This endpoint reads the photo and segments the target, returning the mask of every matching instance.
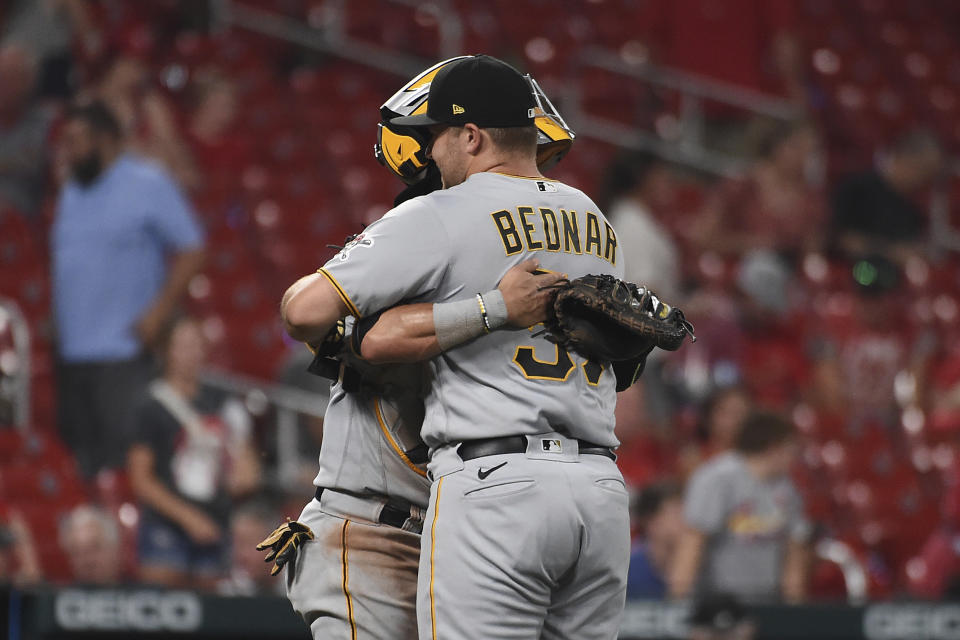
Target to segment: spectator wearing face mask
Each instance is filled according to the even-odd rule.
[[[124,460],[134,406],[154,371],[148,353],[164,325],[169,322],[194,275],[199,272],[203,259],[203,236],[188,202],[168,175],[159,167],[125,151],[117,119],[102,103],[74,107],[67,113],[63,132],[64,154],[71,176],[60,194],[51,236],[53,299],[58,365],[58,420],[62,437],[76,455],[81,472],[89,478],[101,469],[119,467]]]

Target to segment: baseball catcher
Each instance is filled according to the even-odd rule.
[[[373,366],[357,357],[365,336],[381,314],[352,311],[347,318],[317,333],[297,329],[302,323],[287,305],[293,296],[301,300],[319,283],[336,287],[322,270],[295,282],[284,298],[284,318],[292,336],[307,343],[315,355],[310,371],[334,380],[325,422],[314,497],[304,508],[298,520],[285,522],[260,543],[274,574],[283,573],[291,603],[318,639],[405,639],[417,637],[416,597],[420,539],[430,486],[426,470],[427,450],[418,435],[424,415],[425,373],[422,365]],[[426,157],[427,138],[420,132],[382,122],[378,128],[377,159],[408,185],[395,201],[395,207],[441,188],[439,170]],[[522,324],[545,320],[553,292],[538,290],[556,283],[554,275],[535,275],[532,261],[511,269],[488,298],[512,309]],[[536,119],[545,163],[556,162],[565,153],[574,137],[532,78],[526,80],[532,98],[542,105]],[[385,118],[426,109],[429,85],[437,70],[459,58],[434,65],[409,82],[380,109]],[[372,249],[365,233],[350,237],[332,262],[341,262]],[[462,331],[442,335],[445,347],[452,348],[470,337]],[[306,306],[313,313],[323,314],[332,304],[329,300],[311,299]],[[442,314],[459,313],[448,305],[436,304]]]

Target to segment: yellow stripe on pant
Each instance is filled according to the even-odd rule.
[[[431,527],[431,547],[430,570],[430,600],[431,616],[432,634],[433,640],[437,639],[436,611],[434,593],[434,561],[436,545],[436,528],[439,511],[439,504],[441,495],[441,491],[444,478],[442,476],[437,483],[437,494],[433,521]]]
[[[352,640],[357,640],[357,629],[353,609],[353,603],[348,584],[349,572],[348,567],[347,544],[347,530],[350,523],[348,520],[344,520],[341,536],[342,558],[343,591],[346,599],[348,619],[350,626]]]

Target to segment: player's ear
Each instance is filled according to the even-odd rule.
[[[464,146],[464,150],[470,155],[477,155],[480,151],[483,145],[482,134],[481,129],[471,122],[464,125],[462,133],[462,142]]]

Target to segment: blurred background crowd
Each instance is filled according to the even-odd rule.
[[[592,194],[619,230],[629,280],[645,284],[688,313],[699,339],[676,354],[652,358],[639,384],[620,395],[617,411],[620,465],[636,498],[630,596],[661,599],[707,589],[751,601],[960,596],[960,271],[955,154],[960,144],[960,7],[948,0],[621,0],[473,2],[290,0],[210,1],[16,0],[0,4],[0,297],[0,447],[0,578],[18,583],[165,584],[244,594],[277,592],[253,546],[285,515],[295,515],[311,494],[325,402],[324,382],[305,373],[309,352],[284,337],[276,309],[285,286],[324,263],[344,237],[383,214],[402,185],[377,165],[371,153],[380,103],[426,64],[461,52],[494,54],[533,74],[579,135],[570,154],[550,174]]]

